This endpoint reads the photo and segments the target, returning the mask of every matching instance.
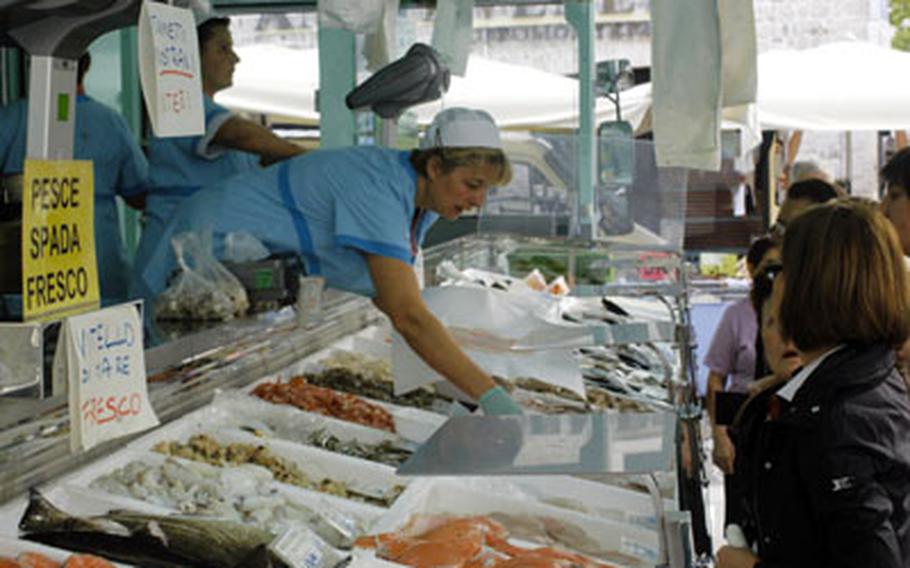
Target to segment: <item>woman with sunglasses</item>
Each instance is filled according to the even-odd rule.
[[[730,437],[736,449],[733,473],[725,482],[730,487],[725,492],[726,532],[732,536],[738,528],[747,543],[754,543],[756,538],[756,528],[750,500],[746,497],[752,493],[747,472],[755,470],[756,435],[768,412],[768,401],[778,388],[793,375],[802,364],[800,355],[792,341],[784,341],[781,337],[777,321],[778,307],[772,301],[772,289],[774,280],[782,270],[779,254],[779,247],[775,245],[765,255],[770,258],[755,274],[749,300],[759,325],[759,332],[756,339],[756,361],[755,372],[756,380],[749,384],[750,397],[741,407],[729,429]]]
[[[756,376],[755,346],[758,329],[754,311],[748,297],[726,307],[712,339],[704,361],[708,369],[706,406],[712,426],[713,444],[712,458],[714,463],[723,471],[725,499],[728,505],[725,511],[726,522],[733,522],[734,508],[729,505],[736,500],[730,477],[734,472],[735,447],[728,433],[727,421],[723,421],[724,412],[718,412],[719,407],[723,408],[721,397],[728,396],[720,393],[733,393],[740,400],[744,399]],[[746,256],[746,266],[750,277],[754,277],[768,250],[774,246],[772,239],[766,236],[755,240],[750,246]]]
[[[793,341],[803,358],[804,367],[768,399],[767,412],[753,435],[753,447],[743,449],[753,458],[747,475],[749,507],[755,524],[752,535],[757,552],[725,545],[718,553],[718,568],[765,568],[778,566],[907,568],[910,564],[910,394],[895,366],[895,348],[910,336],[910,293],[898,237],[875,205],[859,200],[843,200],[812,208],[791,221],[783,243],[783,271],[774,281],[772,297],[782,338]]]

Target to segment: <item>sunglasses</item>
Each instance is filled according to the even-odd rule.
[[[762,268],[759,277],[763,277],[770,282],[773,282],[779,274],[783,272],[783,265],[778,262],[774,262],[766,265]]]

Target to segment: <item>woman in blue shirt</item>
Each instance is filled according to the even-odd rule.
[[[242,230],[252,233],[274,252],[294,251],[301,255],[309,275],[323,275],[328,286],[371,297],[411,347],[434,369],[479,402],[487,413],[504,414],[520,412],[518,405],[459,348],[446,329],[427,308],[421,296],[413,264],[427,230],[439,216],[454,220],[464,211],[482,206],[489,188],[509,183],[512,169],[502,149],[498,129],[488,113],[453,107],[440,113],[429,128],[420,149],[409,152],[376,147],[358,147],[317,151],[256,172],[244,174],[198,192],[174,218],[144,271],[137,273],[135,283],[150,297],[163,291],[167,274],[176,267],[168,236],[196,228],[212,227],[217,255],[222,252],[224,234]]]
[[[212,100],[216,93],[231,86],[234,70],[239,58],[233,50],[228,18],[217,16],[209,10],[193,10],[197,25],[203,92],[205,132],[198,136],[159,138],[154,136],[150,137],[148,148],[150,172],[150,184],[146,207],[145,225],[136,258],[136,266],[142,266],[160,238],[164,227],[186,199],[204,186],[220,182],[233,175],[258,170],[263,166],[303,153],[304,149],[277,136],[265,127],[235,115]]]

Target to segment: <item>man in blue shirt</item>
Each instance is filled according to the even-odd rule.
[[[77,76],[77,95],[73,154],[75,160],[92,160],[94,164],[94,191],[95,241],[101,297],[103,304],[111,304],[127,300],[130,266],[122,240],[116,196],[120,196],[131,206],[141,208],[148,172],[147,162],[125,121],[117,112],[85,95],[82,81],[90,65],[90,56],[87,52],[79,61]],[[5,175],[22,174],[26,152],[28,110],[27,99],[20,99],[0,109],[0,171]]]
[[[218,183],[233,175],[260,170],[261,166],[303,153],[303,148],[277,136],[265,127],[240,117],[214,102],[214,94],[231,86],[235,65],[240,61],[234,50],[229,28],[230,20],[204,8],[194,8],[199,46],[204,108],[205,132],[198,136],[160,138],[151,135],[148,146],[150,170],[150,182],[142,236],[136,257],[137,265],[143,265],[160,239],[165,226],[189,196],[205,186]]]
[[[308,274],[324,276],[328,286],[371,297],[378,308],[388,315],[397,331],[430,366],[480,403],[487,413],[504,414],[520,412],[518,406],[460,348],[423,302],[412,265],[428,228],[440,216],[455,220],[463,211],[481,206],[490,187],[508,183],[512,173],[493,119],[483,111],[455,108],[441,112],[426,133],[421,149],[408,152],[375,147],[359,147],[320,151],[283,162],[261,171],[244,174],[197,192],[174,218],[146,267],[134,275],[134,289],[152,297],[163,291],[167,274],[176,266],[168,237],[183,231],[212,227],[218,256],[222,253],[224,234],[244,229],[257,237],[273,252],[295,251],[302,255]]]

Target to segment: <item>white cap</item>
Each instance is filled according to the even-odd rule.
[[[502,145],[499,131],[492,116],[485,111],[458,107],[442,110],[437,114],[426,131],[420,145],[421,149],[465,147],[477,147],[502,149]]]
[[[192,11],[194,18],[196,27],[198,27],[210,20],[226,17],[213,10],[210,0],[188,0],[186,3],[186,7]]]

